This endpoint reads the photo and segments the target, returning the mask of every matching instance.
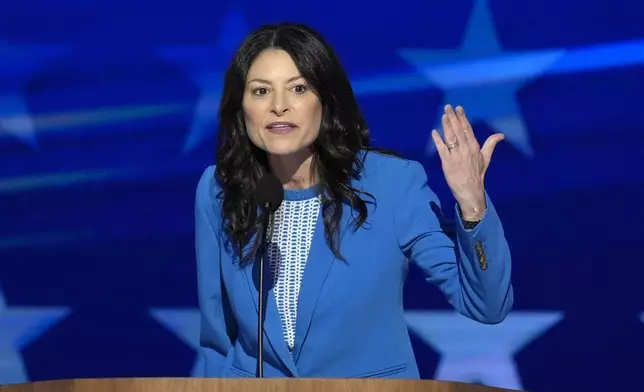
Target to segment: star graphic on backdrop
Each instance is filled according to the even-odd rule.
[[[464,107],[471,122],[484,121],[495,131],[504,133],[507,141],[526,156],[534,156],[526,125],[521,115],[516,93],[526,83],[542,74],[565,54],[564,50],[555,51],[522,53],[504,53],[498,41],[492,16],[487,0],[475,0],[469,22],[460,48],[452,50],[416,49],[402,49],[398,52],[404,60],[411,64],[435,86],[444,91],[444,104],[460,105]],[[437,151],[430,136],[425,150],[430,156]],[[439,113],[435,127],[441,132]]]
[[[213,46],[178,46],[162,47],[157,51],[158,55],[164,59],[175,63],[182,67],[190,78],[200,89],[200,95],[194,109],[191,127],[184,143],[183,152],[189,152],[216,133],[217,112],[222,90],[225,70],[224,68],[231,59],[237,47],[249,31],[242,13],[235,10],[228,12],[224,17],[217,43]]]
[[[199,341],[200,323],[201,319],[199,309],[193,308],[171,309],[158,308],[150,310],[150,314],[154,319],[179,338],[183,342],[190,347],[199,353],[200,347]],[[201,355],[198,355],[193,367],[191,374],[192,377],[199,377],[203,375],[203,371],[205,364]]]
[[[639,317],[641,322],[644,323],[644,312],[640,313]]]
[[[0,384],[20,383],[29,381],[21,353],[24,348],[69,314],[70,310],[64,307],[11,307],[7,306],[0,286]]]
[[[512,312],[502,323],[495,325],[487,325],[476,322],[452,311],[407,311],[405,315],[409,330],[442,355],[434,377],[439,380],[469,382],[475,381],[490,386],[521,390],[523,389],[513,356],[527,345],[551,328],[563,318],[563,312]]]
[[[6,132],[34,149],[37,144],[34,121],[25,101],[23,87],[28,78],[45,66],[46,62],[56,57],[60,57],[68,52],[69,48],[65,46],[47,45],[33,45],[25,46],[11,45],[4,41],[0,40],[0,79],[0,133]]]

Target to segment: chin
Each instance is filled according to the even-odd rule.
[[[268,143],[266,146],[265,151],[271,155],[282,156],[292,155],[301,153],[304,151],[308,151],[308,147],[300,144],[286,143]]]
[[[266,152],[272,155],[283,156],[292,155],[301,152],[302,148],[277,147],[271,147],[273,146],[266,148]]]

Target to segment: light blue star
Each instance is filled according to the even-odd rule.
[[[201,319],[199,309],[192,308],[178,309],[166,309],[161,308],[150,310],[150,314],[154,319],[179,338],[184,343],[199,353],[200,347],[199,339],[200,329],[200,323]],[[197,355],[197,358],[193,366],[191,374],[192,377],[202,377],[203,371],[205,364],[201,355]]]
[[[557,323],[563,318],[563,312],[512,312],[502,323],[495,325],[482,324],[469,319],[455,312],[447,311],[407,311],[405,316],[410,331],[436,350],[442,356],[433,378],[446,381],[477,382],[496,387],[523,390],[520,377],[513,356]]]
[[[34,149],[38,143],[35,134],[35,122],[24,99],[23,86],[27,79],[42,68],[48,60],[64,55],[69,51],[69,47],[52,45],[42,46],[22,46],[10,45],[4,41],[0,40],[0,81],[0,130],[5,132],[20,140]]]
[[[234,10],[225,15],[218,41],[214,46],[183,46],[163,47],[157,51],[158,55],[168,61],[174,62],[181,66],[201,91],[194,111],[191,127],[184,143],[183,151],[187,153],[215,134],[217,123],[217,112],[222,90],[225,70],[237,47],[245,37],[249,31],[242,13]]]
[[[460,50],[450,50],[402,49],[398,52],[408,63],[412,64],[434,85],[444,90],[444,104],[463,105],[471,122],[484,121],[496,131],[504,133],[508,141],[529,158],[534,154],[516,97],[517,90],[528,81],[542,74],[565,54],[565,50],[510,54],[504,54],[497,38],[492,15],[486,0],[475,0],[469,23]],[[431,155],[437,152],[432,140],[429,136],[426,152]],[[435,128],[442,132],[438,114]]]
[[[68,308],[60,307],[8,307],[6,303],[0,286],[0,384],[20,383],[29,381],[22,357],[21,351],[55,324],[59,322],[71,312]]]

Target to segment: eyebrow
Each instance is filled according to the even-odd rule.
[[[257,82],[267,84],[273,84],[269,81],[264,79],[259,78],[255,78],[251,80],[246,84],[249,84],[253,82]],[[302,76],[300,75],[289,78],[286,83],[290,83],[299,79],[302,79]]]

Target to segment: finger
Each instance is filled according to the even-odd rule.
[[[478,150],[479,149],[479,145],[475,135],[472,127],[468,119],[464,109],[462,106],[457,106],[456,111],[457,117],[462,130],[463,130],[467,142]]]
[[[441,138],[439,132],[435,129],[431,131],[431,136],[436,147],[438,153],[441,158],[445,157],[449,152],[448,148],[447,147]]]
[[[447,114],[443,114],[441,119],[442,123],[443,132],[445,143],[446,144],[450,145],[451,144],[457,143],[458,141],[457,137],[453,130]]]
[[[480,151],[483,158],[484,169],[488,167],[490,163],[492,155],[497,144],[504,139],[504,135],[502,133],[498,133],[490,136],[484,143]]]
[[[456,137],[459,142],[466,142],[464,133],[463,132],[462,127],[460,123],[454,110],[451,105],[445,105],[445,111],[448,117],[450,125]]]

